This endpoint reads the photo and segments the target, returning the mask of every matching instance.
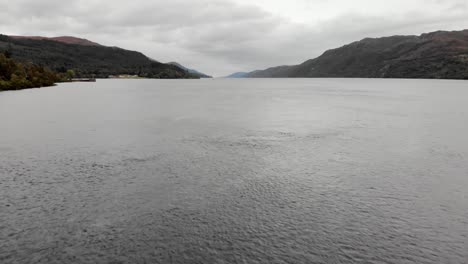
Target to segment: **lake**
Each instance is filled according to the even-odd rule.
[[[468,81],[339,79],[215,79],[211,80],[99,80],[95,83],[66,83],[54,87],[0,93],[0,263],[368,263],[468,263]]]

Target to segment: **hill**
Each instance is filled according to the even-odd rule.
[[[461,31],[440,31],[414,36],[397,36],[378,38],[367,38],[336,49],[329,50],[319,57],[306,61],[300,65],[275,67],[250,73],[246,76],[251,78],[274,77],[346,77],[369,78],[426,78],[449,79],[468,79],[468,30]]]
[[[200,78],[212,78],[212,76],[210,76],[201,72],[197,71],[198,70],[188,68],[176,62],[170,62],[166,64],[174,65],[187,71],[191,74],[199,77]]]
[[[110,75],[137,75],[141,77],[152,78],[198,78],[178,66],[161,63],[150,59],[139,52],[127,50],[115,47],[108,47],[97,44],[91,45],[89,41],[71,37],[61,37],[52,39],[39,37],[9,37],[4,35],[0,35],[0,51],[6,51],[11,54],[12,58],[23,63],[32,63],[43,66],[55,71],[63,73],[69,70],[73,70],[77,77],[89,77],[106,78]],[[66,42],[74,42],[71,44]]]
[[[50,37],[34,36],[9,36],[10,38],[17,39],[22,39],[43,40],[48,40],[55,41],[67,44],[73,44],[87,46],[102,46],[99,44],[85,39],[69,36],[54,37],[48,38]]]
[[[250,73],[246,72],[238,72],[234,73],[230,75],[223,77],[226,78],[244,78]]]

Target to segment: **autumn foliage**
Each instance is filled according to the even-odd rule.
[[[17,62],[10,58],[9,58],[8,54],[0,53],[0,90],[16,90],[40,87],[51,86],[58,82],[66,80],[66,76],[54,72],[41,66],[29,63],[25,64]]]

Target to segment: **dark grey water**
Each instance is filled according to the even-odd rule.
[[[101,80],[94,84],[82,83],[61,84],[57,87],[0,93],[0,263],[468,263],[468,82],[448,81],[319,79],[299,80],[208,80],[166,81],[144,80]]]

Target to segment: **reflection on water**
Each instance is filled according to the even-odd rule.
[[[468,139],[467,82],[460,81],[327,79],[256,80],[193,80],[171,81],[145,80],[100,80],[96,83],[71,83],[49,88],[0,93],[0,263],[362,263],[466,263],[468,259]]]

